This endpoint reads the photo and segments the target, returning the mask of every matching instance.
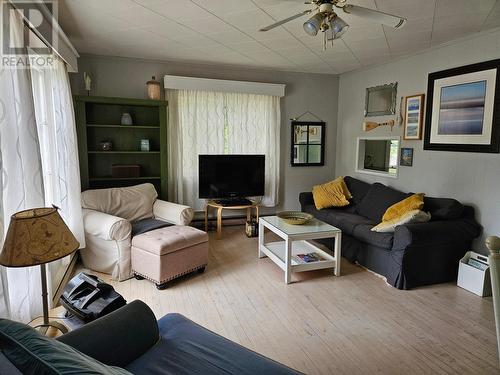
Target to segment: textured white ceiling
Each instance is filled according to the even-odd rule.
[[[344,14],[338,13],[351,25],[346,34],[323,52],[321,35],[311,37],[305,34],[302,28],[305,16],[268,32],[259,32],[258,29],[311,7],[298,0],[60,0],[59,11],[59,20],[64,30],[80,53],[84,53],[169,60],[327,74],[338,74],[363,67],[381,63],[477,32],[500,26],[500,0],[353,0],[348,2],[406,17],[409,21],[402,29],[396,30]]]

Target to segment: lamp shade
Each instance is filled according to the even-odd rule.
[[[64,257],[72,253],[78,249],[79,244],[57,211],[57,208],[36,208],[27,210],[21,211],[11,216],[9,227],[2,250],[0,254],[0,264],[9,267],[19,267],[32,266],[47,263]]]

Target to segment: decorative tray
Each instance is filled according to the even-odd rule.
[[[301,225],[306,223],[312,219],[314,217],[310,214],[298,211],[282,211],[284,212],[277,213],[277,217],[278,217],[284,221],[289,224],[296,225]]]

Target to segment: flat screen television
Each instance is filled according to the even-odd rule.
[[[199,155],[199,199],[217,199],[238,198],[264,195],[265,175],[265,155]]]

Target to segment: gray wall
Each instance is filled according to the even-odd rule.
[[[280,204],[275,210],[299,209],[298,194],[302,191],[310,191],[313,185],[331,180],[334,176],[336,137],[337,128],[338,76],[242,69],[230,69],[223,67],[166,62],[126,58],[83,55],[79,60],[79,73],[70,75],[73,93],[84,94],[82,72],[89,72],[93,78],[93,86],[92,95],[146,98],[145,84],[154,74],[158,79],[168,74],[209,78],[265,82],[286,84],[286,94],[281,103],[282,118],[281,131],[281,177]],[[298,116],[306,111],[311,111],[326,122],[326,140],[325,167],[290,167],[290,118]],[[304,117],[308,120],[315,119]]]
[[[378,181],[402,190],[419,192],[423,192],[430,196],[443,196],[456,198],[462,202],[473,205],[477,210],[476,218],[484,227],[483,237],[474,244],[474,249],[485,253],[484,237],[488,235],[500,235],[500,201],[499,197],[500,177],[500,154],[463,153],[423,150],[423,141],[402,141],[402,147],[414,147],[414,167],[400,167],[399,179],[384,178],[355,173],[356,147],[356,137],[363,135],[367,136],[404,135],[401,127],[395,127],[392,133],[388,127],[378,128],[366,133],[362,129],[365,88],[391,82],[398,82],[398,97],[426,93],[428,73],[477,62],[500,58],[500,30],[494,32],[483,34],[394,62],[362,71],[341,75],[339,90],[340,94],[339,103],[336,174],[341,175],[352,175],[364,180],[373,182]],[[376,121],[388,120],[392,117],[376,117]]]

